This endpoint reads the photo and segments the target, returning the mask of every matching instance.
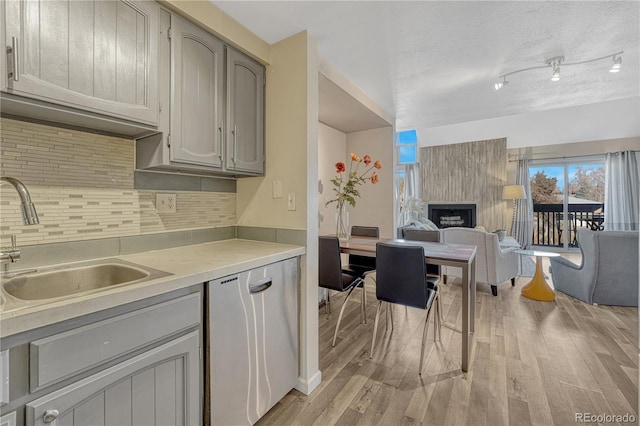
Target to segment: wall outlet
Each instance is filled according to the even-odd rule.
[[[176,207],[177,201],[176,194],[172,193],[156,193],[156,211],[159,213],[176,213]]]
[[[287,203],[287,207],[289,211],[295,211],[296,209],[296,198],[295,193],[289,193],[288,196]]]

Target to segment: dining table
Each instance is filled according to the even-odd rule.
[[[476,293],[476,280],[475,276],[476,266],[476,247],[470,245],[452,244],[399,239],[369,238],[352,238],[348,239],[340,239],[339,244],[342,253],[376,257],[376,243],[381,242],[389,242],[398,244],[417,245],[424,249],[425,263],[442,266],[458,267],[462,269],[462,343],[461,368],[464,373],[469,370],[474,340]]]

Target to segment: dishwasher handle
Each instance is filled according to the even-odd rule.
[[[273,278],[269,277],[255,282],[250,285],[249,289],[251,294],[259,293],[268,289],[272,284],[272,279]]]

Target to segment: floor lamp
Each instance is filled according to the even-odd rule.
[[[504,200],[512,200],[512,206],[513,214],[512,219],[511,230],[510,235],[513,236],[515,227],[516,211],[516,200],[526,199],[526,195],[525,190],[523,185],[506,185],[503,187],[502,198]]]

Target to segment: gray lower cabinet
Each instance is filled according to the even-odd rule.
[[[7,53],[1,62],[5,74],[1,80],[1,91],[20,96],[155,126],[158,121],[157,74],[157,34],[159,6],[154,2],[121,0],[113,1],[90,0],[86,1],[60,0],[11,0],[2,2],[3,28],[0,32]]]
[[[201,377],[203,368],[202,351],[203,286],[201,284],[84,316],[5,338],[0,341],[3,351],[9,352],[9,401],[0,407],[2,426],[14,423],[28,426],[50,424],[59,426],[76,425],[132,426],[137,425],[202,425],[203,381]]]
[[[244,425],[253,424],[294,387],[298,376],[298,334],[297,330],[298,270],[297,258],[293,258],[209,282],[209,352],[211,425]]]
[[[116,426],[139,425],[191,425],[200,424],[198,398],[198,370],[199,337],[197,330],[183,336],[66,387],[31,402],[26,405],[26,426],[43,425],[55,422],[59,426],[111,425]]]
[[[4,415],[0,417],[0,426],[16,426],[16,414],[15,412],[11,412],[11,413]]]

